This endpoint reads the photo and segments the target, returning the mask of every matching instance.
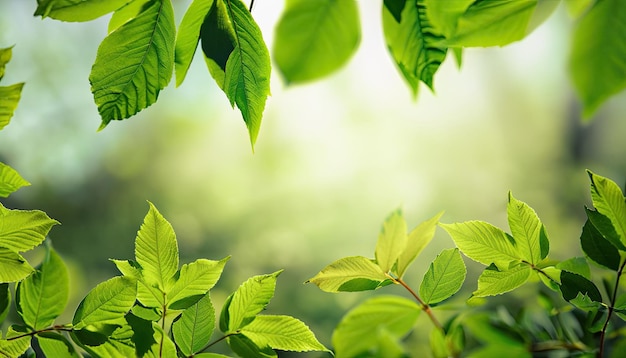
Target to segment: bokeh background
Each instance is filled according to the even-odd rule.
[[[0,132],[0,160],[14,167],[32,184],[2,202],[8,208],[41,209],[63,224],[50,231],[52,242],[71,267],[74,297],[67,310],[72,312],[80,299],[96,282],[118,274],[107,258],[133,258],[134,238],[151,200],[174,226],[179,242],[182,263],[201,257],[216,259],[233,255],[212,296],[218,310],[226,296],[248,277],[285,268],[268,312],[294,315],[309,323],[321,341],[329,346],[332,330],[346,311],[372,294],[328,294],[302,283],[335,259],[353,255],[372,256],[380,225],[390,212],[401,206],[410,228],[444,210],[443,222],[484,220],[506,229],[507,190],[533,207],[546,225],[552,242],[551,257],[558,260],[581,254],[578,239],[585,218],[583,207],[590,204],[586,167],[621,184],[626,181],[625,98],[623,92],[606,103],[589,124],[581,122],[580,107],[566,73],[572,21],[561,6],[546,23],[522,41],[503,48],[467,49],[461,70],[450,55],[435,78],[435,95],[423,86],[414,101],[386,51],[380,20],[381,1],[361,0],[362,41],[357,53],[342,70],[321,81],[287,88],[275,69],[257,147],[252,154],[244,122],[211,78],[199,53],[182,87],[169,86],[161,93],[158,103],[124,122],[115,122],[99,133],[100,120],[90,92],[88,77],[99,43],[106,35],[107,17],[88,23],[66,23],[33,17],[36,1],[6,0],[0,2],[0,48],[15,45],[2,85],[26,81],[21,102],[10,125]],[[417,288],[425,270],[441,249],[452,247],[452,240],[439,228],[435,238],[410,271],[408,282]],[[284,2],[258,0],[253,11],[269,47]],[[467,261],[471,272],[459,300],[469,297],[481,266]],[[190,1],[174,0],[178,23]],[[386,292],[405,294],[395,287]]]

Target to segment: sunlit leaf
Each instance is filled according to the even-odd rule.
[[[62,335],[58,333],[54,332],[45,332],[37,335],[38,344],[40,348],[46,357],[65,358],[77,358],[81,357],[76,351],[73,345]]]
[[[421,223],[409,233],[405,248],[397,259],[396,273],[401,279],[408,268],[422,251],[431,241],[433,239],[438,222],[443,213],[442,211],[430,219]]]
[[[426,13],[430,22],[437,30],[437,32],[449,37],[454,33],[457,27],[458,20],[465,12],[469,6],[475,2],[475,0],[458,0],[452,1],[430,0],[425,0],[424,4],[426,8]]]
[[[227,257],[219,261],[203,259],[199,259],[189,264],[183,265],[176,277],[176,281],[167,293],[167,297],[168,307],[174,309],[184,309],[194,304],[201,298],[216,284],[220,277],[226,263],[231,257]]]
[[[512,234],[515,240],[520,258],[532,264],[538,264],[542,259],[541,239],[540,241],[542,224],[534,210],[525,203],[514,198],[510,191],[509,196],[507,210],[509,226]]]
[[[42,243],[49,231],[55,225],[60,223],[50,218],[44,212],[36,210],[31,211],[7,209],[0,203],[0,222],[3,222],[0,226],[0,247],[7,248],[17,252],[28,251]]]
[[[0,266],[3,270],[0,270],[0,283],[16,282],[21,280],[31,274],[34,270],[22,256],[15,252],[6,248],[0,247]]]
[[[268,346],[266,345],[262,347],[257,346],[254,342],[244,335],[240,334],[232,335],[227,338],[227,342],[233,352],[234,352],[241,357],[270,358],[278,358],[277,353]]]
[[[4,339],[0,339],[0,357],[4,357],[15,358],[20,357],[27,350],[30,345],[31,340],[31,336],[23,334],[25,332],[19,332],[15,330],[15,326],[10,326],[5,338],[10,338],[19,336],[23,336],[23,337],[11,340]]]
[[[127,22],[137,17],[152,0],[134,0],[119,8],[114,12],[109,21],[108,30],[109,34],[114,31]]]
[[[259,313],[265,308],[273,296],[275,290],[277,277],[283,271],[281,270],[271,274],[255,276],[250,278],[239,287],[233,294],[232,299],[228,308],[229,319],[228,324],[228,331],[233,332],[249,324],[255,317]]]
[[[144,280],[141,266],[137,263],[131,260],[111,260],[123,275],[137,280],[137,300],[146,307],[161,308],[165,305],[165,293],[158,288],[150,285]]]
[[[4,77],[6,64],[11,61],[12,55],[12,47],[7,47],[9,48],[0,48],[0,80]]]
[[[214,3],[214,0],[194,0],[189,6],[179,26],[177,35],[175,49],[175,63],[176,85],[180,86],[184,80],[197,48],[200,37],[200,31],[206,16]]]
[[[5,164],[0,162],[0,197],[6,197],[12,193],[16,191],[22,187],[31,185],[30,183],[22,178],[19,173],[9,166]]]
[[[479,221],[469,221],[464,223],[444,224],[440,224],[450,235],[458,248],[468,257],[476,261],[486,265],[493,263],[500,269],[505,270],[509,267],[512,262],[520,261],[520,256],[514,241],[512,237],[500,229],[488,223]]]
[[[585,258],[581,257],[575,257],[568,259],[558,263],[555,268],[577,274],[582,276],[591,281],[591,272],[588,264]]]
[[[3,322],[6,317],[8,313],[11,301],[11,296],[8,283],[0,283],[0,322]]]
[[[405,298],[394,296],[378,296],[367,300],[346,314],[333,333],[332,340],[336,355],[340,357],[352,357],[365,352],[377,343],[377,334],[381,328],[398,337],[404,336],[414,325],[420,312],[420,307],[414,302]]]
[[[621,190],[617,184],[607,178],[600,176],[588,171],[591,183],[591,195],[593,203],[598,212],[608,218],[619,238],[619,242],[623,245],[626,244],[626,202]],[[601,226],[595,226],[603,233]],[[608,240],[610,238],[605,235]]]
[[[75,329],[80,329],[92,324],[100,324],[118,320],[123,317],[131,308],[135,302],[136,294],[136,280],[126,277],[118,276],[103,282],[99,284],[89,292],[79,305],[74,315],[72,322]]]
[[[74,22],[79,22],[90,21],[113,11],[132,1],[133,0],[37,0],[38,6],[34,14],[43,18],[49,17],[58,20]]]
[[[598,302],[602,302],[601,294],[595,284],[584,277],[578,274],[565,271],[561,271],[561,291],[564,299],[569,301],[577,297],[579,293],[587,296],[592,300]]]
[[[383,272],[389,272],[406,246],[407,238],[407,226],[400,210],[397,210],[388,216],[384,223],[378,238],[375,251],[376,260],[378,264]]]
[[[9,124],[10,120],[12,117],[20,99],[24,83],[19,83],[9,86],[0,86],[0,130]]]
[[[60,257],[52,248],[48,248],[45,259],[37,269],[37,271],[18,284],[16,291],[17,310],[24,321],[29,327],[35,330],[39,330],[47,327],[52,324],[57,317],[62,313],[67,303],[69,292],[69,278],[67,269],[64,262]]]
[[[390,53],[396,64],[411,88],[414,97],[417,93],[420,80],[433,90],[433,77],[446,56],[447,48],[435,44],[443,40],[443,36],[438,35],[427,17],[425,5],[425,0],[412,1],[408,0],[385,0],[383,4],[383,27],[386,43]],[[401,13],[392,13],[397,8],[402,8]]]
[[[342,67],[356,51],[360,41],[360,23],[357,2],[353,0],[318,0],[314,1],[306,0],[288,0],[283,13],[277,24],[273,49],[273,57],[279,70],[285,79],[287,83],[300,83],[324,77]]]
[[[121,120],[129,117],[156,102],[159,93],[169,82],[173,73],[175,32],[173,9],[170,0],[152,0],[137,17],[125,23],[107,36],[101,43],[89,78],[91,83],[95,102],[102,119],[101,130],[112,120]]]
[[[456,293],[461,287],[465,279],[466,273],[466,268],[458,248],[443,250],[431,264],[423,279],[419,289],[419,293],[423,301],[428,304],[435,304],[447,299]]]
[[[307,281],[316,285],[322,290],[328,292],[337,292],[346,291],[351,292],[355,291],[372,290],[384,286],[387,282],[389,278],[382,269],[371,260],[361,256],[354,256],[340,259],[327,266],[315,276]]]
[[[184,310],[180,317],[176,319],[172,325],[172,333],[177,346],[184,355],[189,356],[198,352],[208,343],[214,329],[215,323],[215,311],[209,294],[207,294],[192,306]]]
[[[519,264],[507,270],[500,271],[495,267],[493,265],[486,268],[481,274],[478,279],[478,286],[477,290],[473,292],[473,296],[480,297],[493,296],[502,294],[511,291],[527,282],[532,272],[531,266],[524,264]]]
[[[599,265],[606,267],[615,271],[618,271],[620,262],[620,255],[618,249],[607,240],[588,219],[583,227],[580,240],[581,242],[581,247],[587,258]]]
[[[622,0],[602,0],[594,3],[593,7],[580,19],[574,30],[572,49],[570,57],[570,75],[584,107],[583,114],[585,118],[590,118],[605,100],[626,88],[626,44],[623,40],[626,36],[626,12],[622,10],[624,5]]]
[[[306,324],[293,317],[288,316],[258,315],[252,322],[241,329],[242,333],[254,342],[258,344],[267,345],[274,349],[299,352],[312,351],[330,351],[317,340],[314,334]]]
[[[71,334],[72,340],[78,344],[93,357],[127,358],[132,357],[136,355],[135,345],[133,341],[134,332],[130,325],[124,325],[115,329],[108,335],[100,335],[101,342],[89,345],[83,343],[78,335],[82,331],[75,331]],[[152,333],[150,330],[148,333]]]
[[[568,0],[563,2],[565,3],[567,9],[570,16],[574,18],[577,18],[583,15],[587,11],[595,4],[597,0]]]

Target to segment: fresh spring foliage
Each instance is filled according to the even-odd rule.
[[[412,356],[402,342],[413,329],[421,311],[427,315],[434,327],[430,335],[431,354],[436,357],[488,357],[505,354],[521,357],[532,357],[538,354],[602,357],[609,351],[611,357],[619,357],[626,340],[622,322],[626,319],[626,294],[619,284],[626,264],[626,197],[613,181],[588,171],[594,209],[585,208],[588,219],[582,230],[580,242],[584,257],[575,257],[558,262],[549,258],[549,240],[546,228],[532,208],[509,193],[507,210],[510,233],[485,222],[476,221],[448,224],[438,223],[441,213],[426,221],[407,234],[405,222],[400,211],[393,212],[384,223],[376,244],[375,259],[357,256],[340,259],[329,265],[308,281],[327,292],[351,292],[377,289],[393,284],[403,286],[413,299],[387,295],[371,297],[347,313],[334,331],[332,339],[337,357],[401,357]],[[443,250],[430,265],[417,291],[402,279],[407,269],[433,237],[437,225],[441,226],[452,238],[457,248]],[[536,302],[524,302],[518,312],[513,313],[514,307],[480,308],[486,302],[485,297],[501,295],[514,290],[531,281],[537,291]],[[477,287],[467,302],[469,306],[452,305],[445,302],[460,290],[465,280],[466,268],[460,253],[477,262],[487,266],[479,277]],[[442,324],[436,311],[447,319]],[[596,267],[592,272],[589,263]]]
[[[248,7],[240,0],[192,0],[177,29],[171,0],[37,0],[36,16],[74,22],[89,21],[110,13],[109,32],[100,45],[89,79],[96,104],[102,120],[101,130],[111,121],[129,118],[157,101],[160,91],[168,85],[175,71],[177,87],[182,84],[199,44],[210,74],[225,94],[231,105],[238,107],[246,124],[253,148],[258,135],[267,98],[270,93],[270,54],[259,28],[251,13],[253,0]],[[497,1],[463,0],[452,1],[430,0],[383,0],[381,10],[384,36],[390,54],[415,97],[421,81],[434,90],[434,76],[449,51],[461,66],[463,49],[473,47],[504,46],[524,38],[547,19],[561,2],[557,0],[519,0]],[[286,83],[296,84],[323,78],[345,65],[357,50],[361,36],[357,0],[286,0],[284,10],[277,24],[272,52],[273,60]],[[584,117],[589,118],[611,96],[626,88],[626,19],[620,0],[563,0],[575,22],[572,38],[569,65],[570,76],[584,107]],[[0,87],[0,126],[5,125],[19,97],[21,83],[10,87]],[[0,53],[0,79],[3,64],[10,55],[10,51]]]

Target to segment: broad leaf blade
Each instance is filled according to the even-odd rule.
[[[0,227],[0,246],[18,252],[29,251],[43,242],[47,234],[54,225],[59,224],[57,221],[50,218],[44,212],[36,210],[29,211],[19,210],[11,210],[7,209],[0,203],[0,221],[2,224]]]
[[[315,276],[307,281],[316,285],[322,290],[328,292],[337,292],[346,291],[350,292],[368,290],[373,290],[383,286],[389,278],[382,269],[371,260],[361,256],[341,258],[327,266]]]
[[[62,313],[67,303],[69,292],[69,278],[67,269],[65,264],[57,253],[50,247],[44,260],[35,273],[30,276],[18,284],[16,291],[16,297],[18,312],[26,324],[31,328],[35,330],[46,328],[53,323],[56,318]]]
[[[386,273],[389,272],[406,246],[407,238],[407,226],[400,210],[397,210],[388,216],[384,223],[378,238],[375,251],[376,260],[382,271]]]
[[[88,341],[80,334],[88,330],[73,331],[71,334],[72,340],[78,344],[93,357],[100,357],[123,358],[132,357],[137,355],[137,351],[144,352],[136,348],[133,339],[134,333],[133,328],[126,324],[118,328],[114,328],[113,332],[106,332],[109,334],[103,334],[99,332],[95,332],[98,336],[98,341],[94,343]],[[142,330],[149,335],[153,332],[149,330]],[[148,337],[142,336],[143,340]]]
[[[542,260],[541,237],[542,224],[534,210],[525,203],[514,198],[510,191],[507,208],[509,227],[517,245],[518,253],[522,259],[534,265],[538,264]]]
[[[570,75],[584,107],[583,114],[585,118],[590,118],[605,100],[626,88],[626,45],[623,40],[626,36],[626,12],[622,10],[624,5],[622,0],[604,0],[595,2],[593,6],[578,23],[574,31],[572,49],[570,57]]]
[[[167,307],[174,309],[184,309],[194,304],[200,299],[216,284],[220,277],[226,263],[231,257],[227,257],[219,261],[203,259],[199,259],[189,264],[183,265],[176,277],[176,281],[167,293]]]
[[[102,120],[101,130],[112,120],[122,120],[129,117],[156,102],[159,93],[169,82],[173,73],[175,33],[173,10],[170,0],[152,0],[137,17],[125,23],[106,37],[99,46],[97,56],[90,75],[91,89]]]
[[[160,213],[152,203],[149,203],[150,208],[137,234],[135,242],[135,254],[137,262],[142,268],[142,273],[145,280],[148,284],[157,286],[160,290],[164,291],[171,286],[171,280],[178,269],[179,260],[178,247],[175,234],[171,225]]]
[[[48,332],[37,335],[37,340],[40,348],[46,357],[71,358],[79,358],[81,357],[76,351],[74,347],[63,335],[53,332]]]
[[[626,244],[626,204],[624,196],[621,190],[617,184],[607,178],[600,176],[588,171],[591,183],[591,195],[593,203],[597,211],[609,219],[614,229],[617,234],[622,245]]]
[[[372,346],[376,345],[378,332],[382,329],[397,337],[403,337],[415,324],[421,308],[414,302],[404,298],[393,296],[378,296],[367,300],[346,314],[333,333],[332,342],[337,356],[352,357],[368,351]]]
[[[444,214],[441,212],[430,219],[420,224],[409,233],[405,249],[402,252],[398,258],[396,270],[398,277],[402,278],[408,268],[427,245],[430,243],[434,236],[436,228],[440,218]]]
[[[269,54],[260,30],[247,8],[240,0],[229,0],[227,3],[229,16],[232,22],[236,40],[236,45],[226,64],[224,85],[223,89],[232,105],[236,104],[241,112],[249,132],[250,140],[253,148],[257,138],[265,105],[270,89],[269,85],[271,68]]]
[[[7,47],[9,48],[0,48],[0,80],[4,77],[5,69],[7,63],[11,60],[12,56],[12,47]]]
[[[113,260],[112,261],[123,275],[137,280],[137,299],[144,307],[157,308],[161,309],[166,303],[165,293],[158,288],[150,285],[144,280],[141,266],[137,263],[131,260]]]
[[[229,346],[238,356],[243,357],[268,358],[276,358],[278,357],[277,353],[268,346],[267,345],[260,347],[247,337],[241,334],[235,334],[237,335],[232,335],[227,338],[227,342]]]
[[[459,18],[464,14],[467,9],[476,0],[458,0],[452,1],[430,0],[425,0],[424,4],[426,8],[426,13],[431,23],[437,30],[437,32],[442,34],[447,37],[449,37],[455,32]]]
[[[325,76],[335,71],[343,66],[355,52],[360,42],[360,23],[357,2],[353,0],[318,0],[314,1],[304,0],[288,0],[283,13],[276,26],[275,40],[273,48],[273,57],[280,71],[287,83],[300,83],[317,79]]]
[[[215,311],[208,292],[205,296],[192,306],[184,310],[180,317],[172,323],[172,333],[176,344],[182,353],[186,356],[190,356],[200,351],[203,347],[207,345],[214,329],[215,323]]]
[[[0,357],[7,357],[16,358],[21,356],[27,350],[30,345],[31,337],[23,334],[27,332],[17,332],[14,325],[9,328],[5,338],[10,338],[18,336],[23,336],[20,338],[14,339],[10,341],[6,339],[0,339]]]
[[[5,164],[0,162],[0,197],[7,197],[12,193],[16,191],[22,187],[31,185],[30,183],[22,178],[19,173],[9,166]]]
[[[464,223],[444,224],[440,224],[450,235],[457,246],[463,253],[471,259],[486,265],[493,263],[500,269],[507,269],[511,263],[516,262],[521,260],[518,250],[512,237],[500,229],[488,223],[479,221],[469,221]]]
[[[426,304],[435,304],[447,299],[456,293],[461,287],[465,279],[466,273],[466,268],[462,258],[458,249],[449,249],[441,252],[431,264],[423,279],[419,290],[419,294]]]
[[[0,86],[0,130],[4,128],[10,121],[21,97],[21,92],[25,83],[19,83],[9,86]]]
[[[202,49],[205,56],[205,61],[211,75],[222,90],[224,90],[226,64],[236,45],[236,35],[225,0],[214,0],[211,7],[200,28],[200,36]]]
[[[239,287],[233,295],[232,299],[228,308],[228,328],[229,332],[234,332],[249,324],[255,317],[259,313],[265,308],[273,296],[275,290],[277,277],[283,271],[281,270],[271,274],[255,276],[250,278]]]
[[[273,349],[301,352],[312,351],[330,351],[317,340],[314,334],[306,324],[296,318],[288,316],[259,315],[249,324],[242,328],[241,332],[247,337],[257,344],[261,343],[269,346]]]
[[[589,266],[585,258],[581,257],[574,257],[558,263],[556,266],[557,269],[577,274],[584,277],[588,280],[591,280],[591,271]]]
[[[618,249],[607,240],[588,219],[583,227],[580,239],[582,250],[589,259],[597,264],[615,271],[619,271],[620,257]]]
[[[602,302],[602,298],[600,292],[593,282],[580,275],[566,271],[561,271],[561,291],[564,299],[569,301],[575,298],[580,294],[588,296],[592,300],[598,302]]]
[[[179,26],[176,39],[175,52],[175,62],[176,86],[180,86],[184,80],[197,48],[200,37],[200,31],[206,16],[213,5],[214,0],[194,0],[189,6]]]
[[[137,289],[136,280],[126,277],[118,276],[101,283],[91,290],[78,306],[72,321],[75,329],[81,329],[89,325],[96,324],[100,324],[117,321],[122,318],[131,308],[135,301]]]
[[[6,248],[0,247],[0,266],[3,270],[0,270],[0,283],[16,282],[25,278],[33,272],[34,270],[22,256],[15,252]]]
[[[73,22],[83,22],[92,20],[111,12],[119,8],[133,0],[38,0],[38,6],[34,14],[43,18],[49,17],[57,20]]]
[[[477,290],[473,292],[473,296],[478,297],[482,297],[499,295],[511,291],[527,282],[532,272],[531,266],[524,264],[519,264],[505,271],[500,271],[495,267],[493,265],[486,268],[479,277]]]

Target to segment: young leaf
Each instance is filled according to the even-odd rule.
[[[38,6],[33,16],[40,16],[43,18],[49,17],[57,20],[73,22],[83,22],[92,20],[111,12],[119,8],[133,0],[38,0]]]
[[[584,277],[578,274],[565,271],[561,271],[561,291],[564,299],[569,301],[577,297],[579,293],[587,296],[592,300],[598,302],[602,302],[602,298],[600,293],[595,284]]]
[[[419,290],[419,294],[426,304],[435,304],[447,299],[456,293],[461,287],[465,279],[466,273],[466,268],[462,258],[458,249],[443,250],[431,264],[423,279]]]
[[[170,223],[163,217],[152,203],[149,203],[150,208],[138,232],[135,242],[135,254],[137,262],[142,268],[142,273],[145,280],[149,285],[153,285],[164,291],[170,287],[172,283],[170,281],[178,269],[179,260],[178,249],[175,233]]]
[[[166,301],[165,293],[157,288],[150,285],[144,280],[141,266],[137,263],[131,260],[118,260],[112,259],[119,271],[125,276],[137,280],[137,299],[143,306],[153,308],[161,308],[166,304],[165,299]]]
[[[301,352],[312,351],[329,351],[326,347],[319,342],[308,326],[296,318],[288,316],[258,315],[252,322],[241,329],[241,333],[257,344],[261,343],[269,346],[273,349]]]
[[[176,277],[176,281],[167,293],[167,307],[174,309],[184,309],[194,304],[200,299],[216,284],[220,277],[226,263],[231,257],[227,257],[219,261],[203,259],[199,259],[189,264],[183,265]]]
[[[35,273],[31,275],[17,285],[16,293],[17,309],[25,324],[35,330],[39,330],[48,327],[63,311],[67,302],[69,293],[69,279],[67,269],[64,263],[57,253],[50,247],[47,252],[44,260]]]
[[[234,293],[228,309],[228,331],[233,332],[238,330],[247,325],[254,319],[256,315],[264,309],[274,295],[277,277],[283,271],[280,270],[271,274],[255,276],[250,278],[239,287]]]
[[[626,37],[626,13],[622,10],[623,2],[619,0],[604,0],[595,2],[593,6],[578,23],[574,31],[572,49],[570,57],[570,75],[584,107],[583,116],[589,119],[605,100],[626,88],[626,63],[622,59],[626,58],[626,44],[621,40]]]
[[[378,332],[383,328],[396,337],[401,337],[411,330],[416,321],[420,311],[420,306],[408,299],[394,296],[379,296],[368,299],[345,315],[333,333],[332,340],[336,355],[348,357],[356,356],[369,350],[372,346],[376,345]]]
[[[608,218],[617,234],[622,245],[626,243],[626,202],[621,190],[617,184],[609,179],[595,174],[587,170],[591,183],[591,194],[593,203],[598,212]]]
[[[8,195],[16,191],[22,187],[31,185],[30,183],[23,179],[14,169],[9,166],[5,164],[0,162],[0,197],[8,197]]]
[[[0,283],[16,282],[21,280],[31,274],[34,270],[22,256],[15,252],[6,248],[0,247],[0,266],[3,270],[0,270]]]
[[[25,332],[16,331],[16,326],[14,325],[9,328],[5,338],[7,338],[3,340],[0,333],[0,357],[5,357],[16,358],[21,356],[28,348],[30,346],[31,338],[30,336],[26,335],[20,338],[14,339],[9,341],[8,338],[25,335],[24,334]]]
[[[180,86],[184,80],[197,48],[200,37],[200,31],[203,23],[213,5],[214,0],[194,0],[189,6],[179,26],[178,33],[176,38],[175,53],[175,62],[176,86]]]
[[[522,40],[528,33],[530,21],[537,4],[537,0],[529,0],[527,1],[476,1],[468,8],[458,20],[456,31],[447,39],[446,44],[452,47],[463,47],[478,46],[482,47],[495,46],[503,46],[515,41]]]
[[[224,90],[232,106],[236,104],[241,112],[249,132],[250,139],[253,149],[257,138],[265,105],[266,100],[270,90],[269,84],[271,68],[269,54],[260,30],[247,8],[240,0],[226,0],[229,16],[232,23],[236,41],[234,49],[228,58],[225,71]]]
[[[11,301],[11,296],[8,283],[0,283],[0,323],[3,322],[6,317],[7,316]]]
[[[287,83],[301,83],[323,77],[335,71],[344,65],[356,51],[360,41],[360,20],[356,1],[352,0],[337,1],[333,0],[288,0],[283,13],[276,26],[276,30],[273,51],[273,57],[280,71]]]
[[[534,265],[538,264],[543,258],[541,246],[541,232],[543,225],[534,210],[525,203],[514,198],[510,191],[507,208],[509,227],[517,245],[519,256],[524,260]]]
[[[420,224],[409,233],[405,249],[402,252],[398,258],[397,262],[396,273],[401,279],[408,268],[422,251],[430,242],[433,239],[438,222],[443,213],[442,211],[430,219]]]
[[[387,46],[396,64],[411,88],[414,96],[416,97],[420,81],[424,82],[429,88],[433,89],[433,77],[446,56],[447,48],[435,44],[444,39],[443,36],[438,35],[427,17],[425,5],[426,0],[413,1],[409,0],[385,0],[383,4],[383,29]],[[395,9],[403,9],[400,13]]]
[[[169,82],[173,73],[175,33],[174,16],[170,0],[152,0],[137,17],[125,23],[107,36],[101,43],[89,78],[93,95],[102,119],[101,130],[112,120],[123,120],[156,102],[159,93]]]
[[[215,324],[215,311],[208,292],[205,296],[192,306],[184,310],[182,314],[172,323],[172,332],[176,345],[185,356],[190,356],[195,354],[208,344],[210,338],[213,332]]]
[[[91,290],[78,306],[72,321],[75,329],[81,329],[89,325],[106,323],[116,321],[123,317],[131,308],[135,301],[137,289],[137,285],[134,279],[126,277],[118,276],[101,283]]]
[[[440,224],[450,235],[458,248],[467,256],[471,259],[486,265],[493,263],[501,270],[506,270],[513,263],[521,260],[518,250],[512,237],[500,229],[488,223],[479,221],[469,221],[464,223],[444,224]]]
[[[389,277],[381,270],[380,266],[372,262],[373,261],[361,256],[354,256],[340,259],[327,266],[315,276],[305,283],[313,283],[318,286],[321,290],[328,292],[340,292],[345,291],[352,292],[356,291],[373,290],[388,284]]]
[[[473,292],[473,296],[478,297],[482,297],[499,295],[511,291],[527,282],[532,272],[531,266],[524,264],[518,264],[505,271],[500,271],[492,265],[486,268],[481,274],[478,280],[478,286],[477,290]]]
[[[261,347],[258,346],[251,340],[244,335],[240,334],[235,334],[237,335],[232,335],[227,338],[227,342],[230,347],[235,353],[241,357],[269,358],[277,358],[278,356],[275,351],[270,348],[269,346],[265,345]]]
[[[388,216],[384,223],[378,238],[375,251],[376,260],[382,271],[386,273],[389,272],[406,246],[407,238],[407,226],[400,210],[396,210],[392,214]]]
[[[0,130],[4,128],[10,121],[21,97],[21,92],[25,83],[19,83],[9,86],[0,86]]]
[[[50,230],[55,225],[60,223],[48,217],[44,212],[36,210],[29,211],[19,210],[11,210],[7,209],[0,203],[0,222],[4,223],[0,227],[0,247],[6,248],[16,252],[28,251],[41,244]]]
[[[580,239],[581,243],[581,247],[587,258],[599,265],[606,267],[615,271],[619,271],[620,257],[618,249],[608,241],[588,219],[583,227]]]
[[[79,358],[81,357],[76,351],[73,345],[62,335],[58,333],[54,332],[48,332],[44,333],[37,334],[37,340],[40,348],[46,357],[71,358]]]

